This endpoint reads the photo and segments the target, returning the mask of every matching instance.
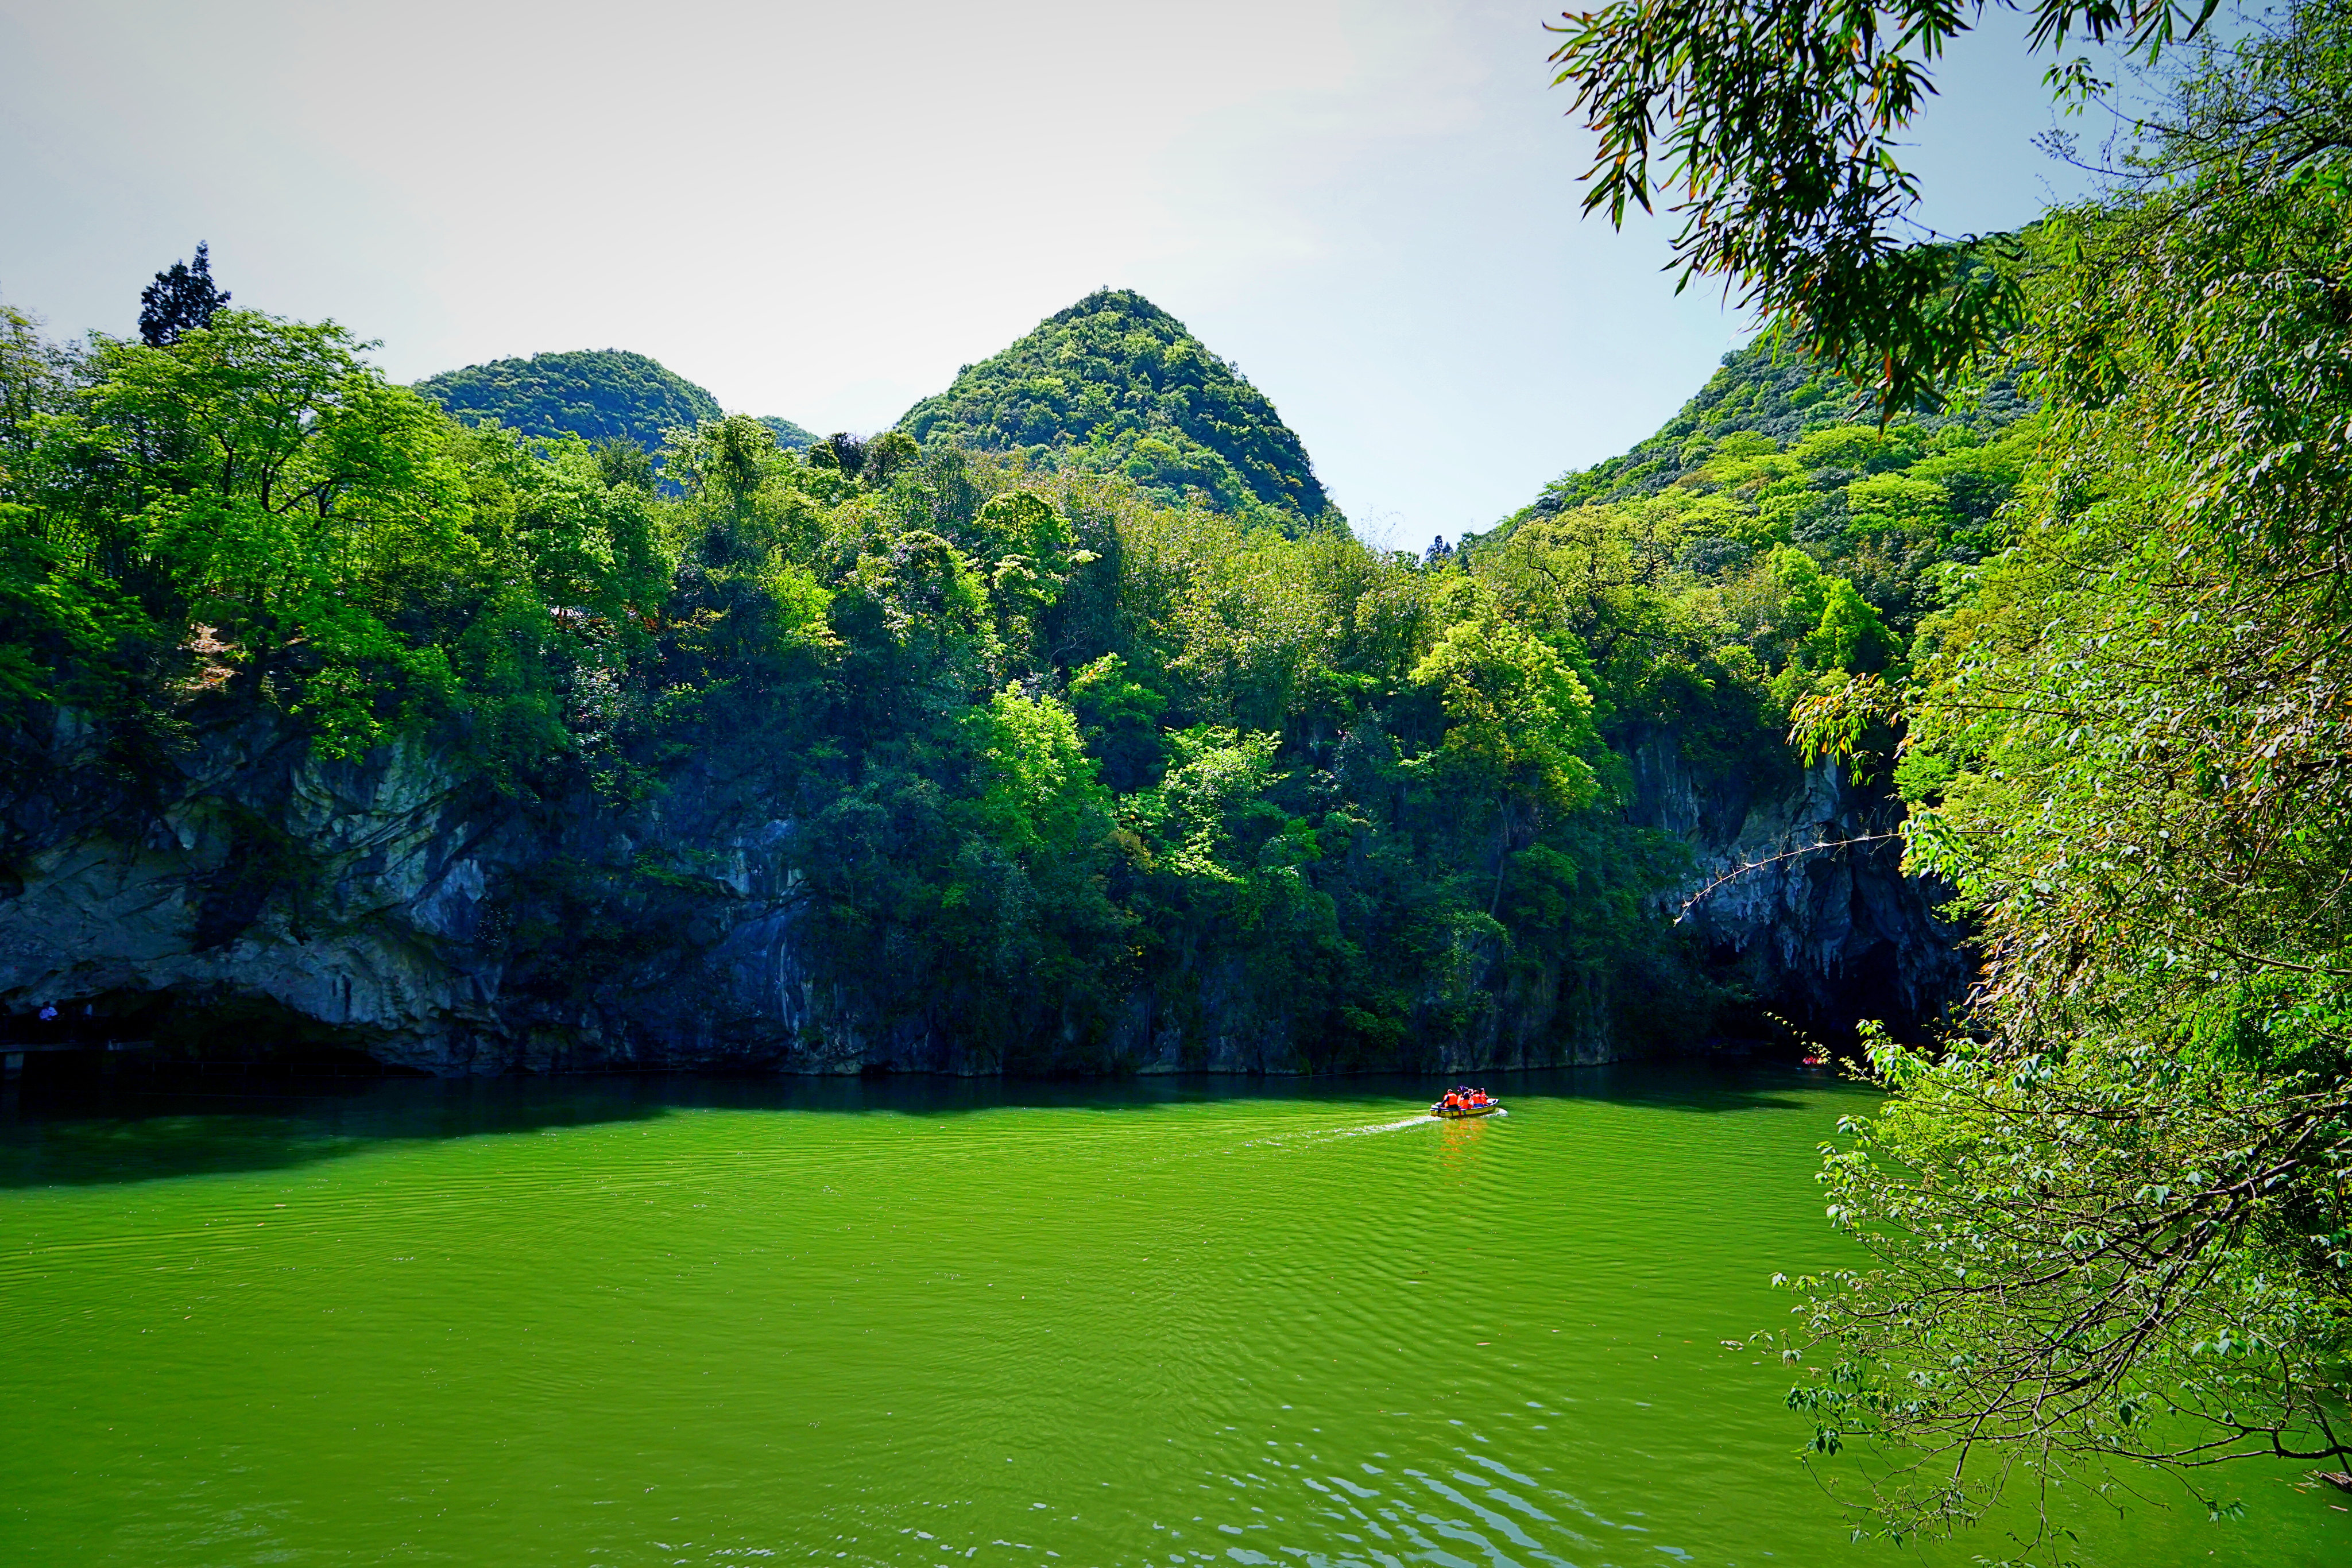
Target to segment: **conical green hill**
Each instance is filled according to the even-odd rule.
[[[1025,450],[1052,465],[1125,473],[1163,500],[1180,503],[1190,490],[1203,493],[1213,507],[1234,513],[1268,511],[1293,528],[1337,517],[1302,445],[1265,395],[1190,333],[1182,323],[1134,291],[1107,289],[1089,295],[992,358],[963,369],[947,391],[913,406],[898,426],[926,445],[949,441],[984,450]]]

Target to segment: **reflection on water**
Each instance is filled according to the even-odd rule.
[[[16,1434],[0,1523],[9,1562],[665,1563],[738,1561],[1541,1564],[1893,1563],[1899,1553],[1849,1544],[1839,1500],[1860,1476],[1801,1469],[1781,1367],[1724,1343],[1784,1320],[1768,1275],[1836,1260],[1811,1178],[1813,1145],[1864,1100],[1852,1087],[1772,1076],[1616,1069],[1495,1081],[1509,1116],[1433,1123],[1431,1082],[1030,1084],[916,1081],[643,1080],[343,1083],[328,1092],[73,1095],[34,1088],[0,1103],[0,1430]],[[2245,1522],[2215,1527],[2198,1508],[2137,1510],[2122,1522],[2061,1497],[2087,1559],[2298,1565],[2347,1560],[2345,1519],[2290,1471],[2247,1472]],[[1923,1555],[1953,1563],[2012,1549],[1999,1525]]]

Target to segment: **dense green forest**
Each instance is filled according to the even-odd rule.
[[[962,369],[949,390],[909,409],[898,425],[920,444],[1018,454],[1034,468],[1121,474],[1162,505],[1180,506],[1195,491],[1219,510],[1272,521],[1291,531],[1322,523],[1332,509],[1301,444],[1261,392],[1165,312],[1131,290],[1101,290],[1046,320],[1034,331],[990,360]]]
[[[1800,547],[1779,513],[1754,526],[1758,475],[1836,499],[1876,481],[1754,443],[1671,493],[1533,519],[1458,558],[1381,552],[1286,507],[1188,486],[1179,497],[1047,448],[999,453],[898,433],[793,452],[745,416],[709,420],[665,447],[662,487],[628,446],[467,425],[370,370],[341,329],[226,310],[164,349],[107,339],[60,348],[9,318],[5,618],[7,722],[38,736],[66,709],[95,726],[124,779],[196,729],[269,717],[336,757],[410,737],[456,754],[522,802],[646,800],[693,755],[754,758],[799,823],[814,962],[877,1012],[950,1005],[1013,1067],[1051,1040],[1089,1037],[1138,989],[1242,992],[1295,1021],[1307,1067],[1395,1061],[1423,1036],[1474,1030],[1499,996],[1533,988],[1532,1024],[1574,1019],[1624,1047],[1708,1034],[1740,998],[1673,929],[1658,895],[1690,871],[1682,841],[1628,822],[1622,737],[1667,724],[1723,769],[1783,784],[1796,765],[1778,737],[1803,693],[1899,659],[1900,627]],[[1976,474],[1924,432],[1839,426],[1811,438],[1856,474],[1896,455]],[[1885,532],[1914,554],[1948,551],[1969,521],[1916,479]],[[553,906],[586,907],[614,891],[588,874],[547,891]],[[1066,313],[1048,328],[1150,309],[1129,297]],[[1279,424],[1252,431],[1259,446],[1297,451]],[[1888,570],[1890,606],[1921,575]]]
[[[711,393],[642,354],[606,350],[548,353],[462,368],[426,378],[415,387],[469,425],[494,419],[509,429],[537,437],[577,436],[591,443],[630,440],[649,453],[659,447],[671,429],[691,428],[721,416],[720,405]],[[779,416],[761,418],[782,446],[805,449],[815,438],[808,431]]]
[[[1735,661],[1760,653],[1777,721],[1810,695],[1842,688],[1844,673],[1902,678],[1924,629],[1932,637],[1942,612],[1967,595],[1974,567],[2000,548],[1999,516],[2031,467],[2041,424],[2008,374],[1964,410],[1878,422],[1864,392],[1768,342],[1734,352],[1698,395],[1655,435],[1623,456],[1563,476],[1494,531],[1460,540],[1457,552],[1475,568],[1533,543],[1601,532],[1652,538],[1652,580],[1676,618]]]
[[[1879,424],[1879,411],[1872,390],[1829,372],[1815,360],[1774,340],[1737,351],[1674,419],[1627,453],[1589,468],[1568,473],[1549,486],[1528,510],[1542,516],[1586,503],[1633,499],[1696,482],[1726,437],[1764,435],[1780,450],[1789,450],[1803,437],[1828,427]],[[1903,421],[1945,451],[1968,443],[1955,429],[1986,439],[2030,411],[2032,404],[2019,391],[2017,370],[2010,367],[1961,400]],[[1990,517],[1990,504],[1979,504],[1982,517]],[[1871,471],[1886,471],[1883,461]]]

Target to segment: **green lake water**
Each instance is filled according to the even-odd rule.
[[[2015,1549],[2002,1526],[1909,1551],[1851,1543],[1841,1504],[1857,1472],[1804,1468],[1779,1364],[1721,1343],[1788,1321],[1769,1276],[1839,1261],[1811,1178],[1814,1145],[1866,1098],[1839,1082],[1655,1069],[1496,1078],[1508,1117],[1442,1125],[1413,1114],[1439,1084],[1390,1080],[1300,1087],[618,1081],[359,1083],[309,1096],[230,1081],[205,1093],[70,1100],[34,1085],[0,1101],[0,1563],[99,1564],[940,1563],[1546,1565],[1959,1563]],[[2053,1504],[2090,1563],[2352,1563],[2352,1518],[2288,1466],[2231,1476],[2247,1517],[2224,1524],[2160,1481],[2125,1515],[2069,1493]]]

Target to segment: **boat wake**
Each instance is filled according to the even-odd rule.
[[[1423,1113],[1398,1120],[1344,1129],[1336,1129],[1333,1135],[1352,1136],[1397,1131],[1418,1126],[1439,1124],[1446,1119]],[[1510,1113],[1507,1109],[1496,1108],[1482,1117],[1459,1119],[1464,1120],[1489,1120],[1506,1117]]]
[[[1441,1120],[1423,1112],[1395,1120],[1361,1125],[1286,1133],[1262,1138],[1247,1140],[1235,1147],[1261,1147],[1310,1145],[1326,1139],[1345,1138],[1400,1131],[1415,1127],[1441,1124]],[[1492,1119],[1508,1115],[1507,1110],[1497,1109],[1481,1119]]]
[[[1399,1120],[1339,1130],[1339,1135],[1350,1136],[1397,1131],[1419,1125],[1433,1124],[1437,1119],[1423,1113]]]

